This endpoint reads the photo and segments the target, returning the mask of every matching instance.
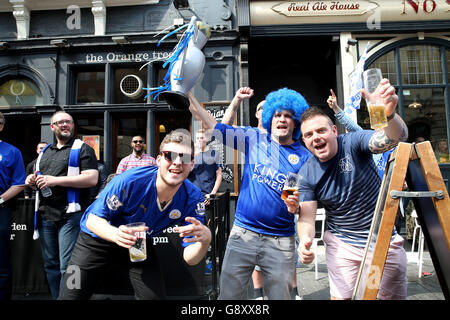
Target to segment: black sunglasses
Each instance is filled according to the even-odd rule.
[[[166,160],[171,163],[176,160],[179,155],[180,158],[182,163],[184,164],[188,164],[192,162],[194,158],[195,157],[191,154],[187,154],[174,152],[168,151],[161,151],[161,155],[163,155]]]
[[[142,144],[143,142],[143,140],[133,140],[132,142],[136,144],[138,143]]]

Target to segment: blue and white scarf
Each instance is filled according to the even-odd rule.
[[[84,142],[79,139],[75,139],[70,152],[68,166],[68,171],[67,176],[74,176],[79,175],[80,171],[79,164],[81,149]],[[65,213],[71,213],[76,212],[81,210],[81,207],[79,203],[79,198],[80,190],[77,188],[70,188],[70,186],[67,190],[68,207]],[[39,238],[39,233],[37,225],[38,217],[38,211],[40,199],[39,198],[39,190],[36,190],[35,207],[34,226],[34,230],[33,239],[35,240]],[[36,171],[40,172],[39,165],[42,155],[45,151],[50,145],[49,144],[41,151],[37,159],[36,164]]]

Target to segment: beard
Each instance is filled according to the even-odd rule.
[[[72,130],[66,131],[63,132],[59,130],[56,133],[55,131],[55,135],[58,140],[66,141],[70,139],[73,135],[73,128]]]

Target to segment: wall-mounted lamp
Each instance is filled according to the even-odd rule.
[[[0,50],[5,50],[9,48],[9,43],[7,42],[0,42]]]
[[[67,39],[55,39],[50,41],[50,44],[55,46],[58,47],[65,47],[69,45]]]
[[[131,43],[126,36],[113,36],[112,39],[113,42],[117,44],[124,45],[122,44],[127,44]]]
[[[414,102],[408,105],[408,108],[413,109],[417,109],[422,108],[422,104],[418,102],[416,101],[418,100],[414,100]]]
[[[354,46],[357,45],[358,41],[354,39],[349,38],[347,41],[347,45],[345,49],[347,53],[348,51],[349,53],[349,48],[350,46]]]

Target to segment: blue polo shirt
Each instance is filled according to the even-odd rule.
[[[86,225],[87,218],[91,213],[105,219],[112,225],[117,227],[134,222],[144,222],[149,228],[147,232],[151,237],[156,236],[167,228],[176,224],[187,225],[185,218],[189,216],[195,218],[203,223],[205,210],[204,207],[204,200],[200,190],[187,180],[183,182],[169,204],[161,211],[157,201],[156,180],[158,167],[152,166],[139,167],[128,170],[115,177],[110,182],[100,194],[96,200],[85,212],[81,220],[81,231],[97,238],[99,237],[89,230]],[[183,242],[183,246],[189,245]]]

